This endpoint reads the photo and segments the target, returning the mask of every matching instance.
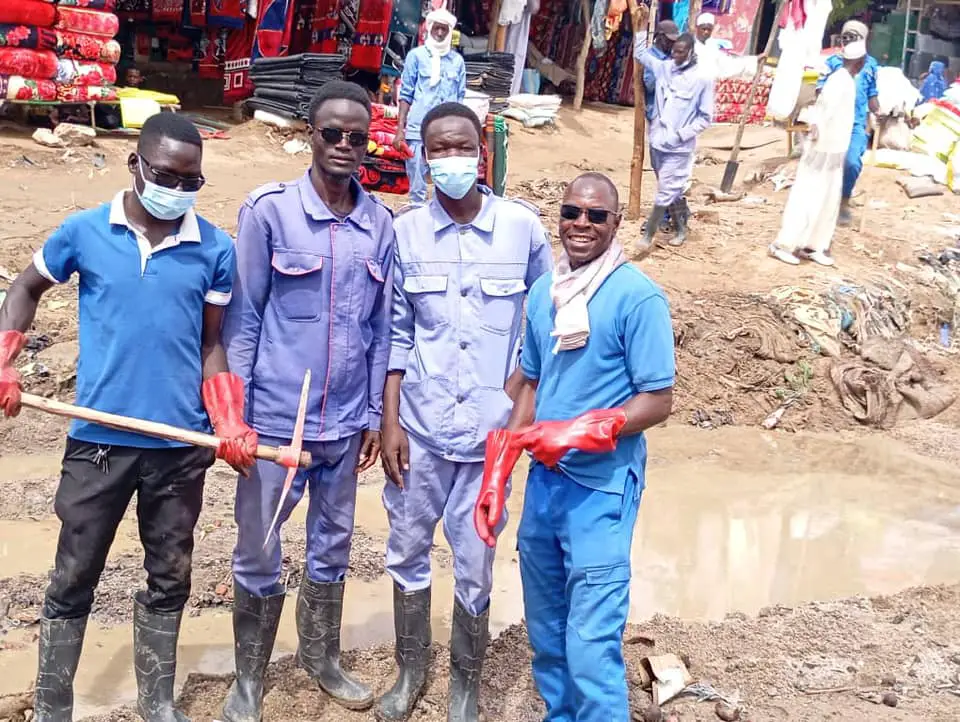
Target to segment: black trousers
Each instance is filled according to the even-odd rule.
[[[140,539],[145,551],[144,567],[147,572],[147,590],[137,592],[137,600],[149,610],[164,613],[176,612],[184,607],[190,594],[194,529],[201,510],[205,474],[216,458],[212,450],[193,448],[148,449],[100,446],[68,438],[54,509],[62,523],[58,543],[54,570],[45,596],[44,615],[47,619],[72,619],[88,615],[116,531],[133,496],[137,494],[137,513]]]

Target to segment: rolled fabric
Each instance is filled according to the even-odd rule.
[[[56,18],[56,8],[53,4],[39,0],[0,0],[0,23],[34,26],[39,27],[52,27]]]
[[[95,10],[67,7],[60,7],[57,15],[56,30],[69,31],[111,39],[115,37],[119,31],[119,18],[112,13]]]
[[[32,78],[53,79],[57,73],[57,57],[54,52],[47,50],[33,50],[29,49],[0,47],[0,75],[20,76]]]
[[[58,41],[56,32],[52,30],[29,25],[5,24],[0,24],[0,47],[28,49],[51,50],[56,50]]]
[[[116,41],[91,35],[66,31],[56,31],[56,52],[61,58],[77,60],[85,60],[115,64],[120,61],[121,51],[120,45]]]
[[[107,63],[87,62],[69,59],[59,59],[56,64],[56,70],[55,81],[61,84],[72,84],[90,86],[114,85],[117,81],[117,72],[115,66]]]
[[[39,101],[52,102],[57,100],[57,89],[54,81],[46,79],[26,78],[22,76],[16,76],[0,75],[0,99],[23,101]]]
[[[57,0],[57,4],[61,9],[65,7],[85,8],[91,10],[100,10],[108,12],[116,11],[117,5],[117,0]]]
[[[64,84],[56,83],[56,100],[67,103],[76,102],[103,101],[114,101],[119,100],[116,87],[96,86],[90,85]]]

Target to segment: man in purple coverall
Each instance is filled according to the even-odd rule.
[[[371,105],[366,91],[353,83],[334,81],[322,86],[309,112],[313,159],[311,167],[298,181],[265,185],[252,193],[240,210],[237,245],[238,273],[224,324],[224,341],[232,368],[246,383],[248,421],[264,443],[277,446],[291,443],[303,374],[309,367],[313,379],[304,433],[304,449],[313,454],[314,466],[299,472],[278,520],[282,526],[309,485],[306,564],[296,609],[300,663],[327,693],[347,709],[365,709],[374,702],[370,690],[341,671],[339,660],[344,585],[353,528],[358,473],[373,464],[379,453],[383,389],[390,347],[390,323],[394,241],[391,213],[352,178],[366,152]],[[264,671],[271,654],[284,601],[279,527],[263,547],[287,470],[270,462],[258,462],[248,477],[238,480],[235,512],[239,535],[234,555],[234,626],[237,676],[222,713],[226,722],[261,720]]]

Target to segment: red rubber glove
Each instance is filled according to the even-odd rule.
[[[14,417],[19,414],[21,401],[22,380],[18,371],[14,368],[13,363],[26,345],[27,338],[22,332],[11,330],[0,332],[0,407],[6,417]]]
[[[215,433],[221,440],[216,456],[225,461],[242,473],[254,464],[258,438],[257,434],[244,422],[244,385],[241,377],[229,372],[222,372],[204,381],[202,388],[202,398]]]
[[[603,453],[615,450],[619,433],[627,421],[626,412],[621,408],[590,411],[570,421],[550,421],[538,422],[520,434],[520,444],[531,452],[536,460],[551,468],[555,467],[566,453],[574,449],[590,453]]]
[[[485,458],[481,489],[474,509],[474,521],[476,530],[480,538],[492,549],[496,544],[496,527],[502,518],[505,501],[506,485],[516,464],[523,452],[523,448],[519,443],[519,436],[515,433],[502,428],[488,433],[485,449]]]

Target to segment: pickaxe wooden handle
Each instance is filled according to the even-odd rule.
[[[91,422],[103,426],[210,449],[217,449],[221,440],[213,435],[182,429],[166,424],[112,414],[61,402],[31,394],[23,393],[21,397],[22,406],[56,415]],[[258,445],[255,455],[257,458],[280,463],[283,452],[280,448],[262,445]],[[313,464],[310,452],[301,451],[299,458],[299,466],[305,468]]]

